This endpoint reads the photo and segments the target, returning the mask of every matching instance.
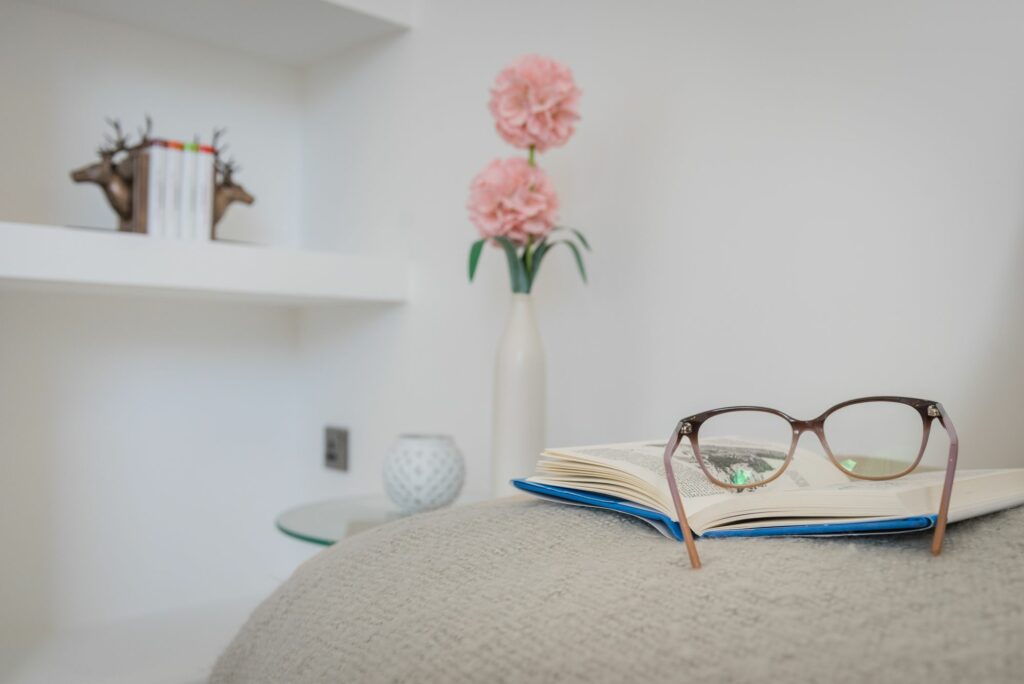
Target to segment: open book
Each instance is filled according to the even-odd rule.
[[[689,448],[683,444],[673,458],[673,467],[693,534],[706,537],[780,535],[874,534],[920,530],[934,527],[945,471],[920,466],[913,472],[896,480],[868,481],[851,478],[816,453],[799,450],[782,476],[761,488],[744,491],[726,490],[709,481]],[[533,477],[512,481],[517,488],[541,497],[565,503],[606,508],[639,517],[670,537],[683,540],[663,466],[664,442],[646,442],[549,449],[542,454]],[[1024,469],[964,470],[957,471],[949,511],[949,523],[1024,504]],[[701,446],[709,465],[784,458],[789,447],[720,439],[709,447],[724,458],[707,458],[707,447]]]

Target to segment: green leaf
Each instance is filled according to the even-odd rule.
[[[577,229],[564,226],[560,226],[555,228],[555,230],[567,230],[573,233],[587,251],[593,251],[589,243],[585,237],[582,232]]]
[[[570,241],[561,241],[571,249],[575,257],[576,262],[582,278],[583,282],[587,284],[587,277],[581,253],[575,244]]]
[[[561,244],[567,245],[572,251],[583,281],[587,283],[587,277],[581,252],[574,243],[569,240],[557,240],[552,242],[544,241],[538,244],[537,250],[533,257],[533,269],[529,279],[529,284],[531,288],[539,272],[540,266],[545,255],[549,252],[552,247]]]
[[[546,239],[538,243],[533,253],[532,260],[532,265],[528,275],[529,279],[529,283],[531,290],[538,273],[544,256],[551,247],[551,243],[547,243]]]
[[[469,264],[468,269],[469,281],[472,282],[485,244],[485,239],[480,239],[471,245],[469,256]]]
[[[511,286],[514,293],[529,293],[529,281],[525,272],[525,268],[519,258],[515,244],[505,237],[497,237],[493,239],[504,248],[508,262]]]

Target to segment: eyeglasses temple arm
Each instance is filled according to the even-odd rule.
[[[688,524],[683,505],[671,463],[672,456],[678,447],[682,437],[682,421],[680,421],[666,445],[664,456],[664,465],[668,481],[669,488],[677,514],[679,524],[687,550],[692,568],[698,569],[702,566],[694,541],[692,532]]]
[[[934,555],[940,554],[948,517],[948,511],[955,475],[958,453],[958,436],[950,417],[941,404],[935,404],[939,414],[938,418],[940,423],[948,433],[950,444],[945,478],[931,550]]]

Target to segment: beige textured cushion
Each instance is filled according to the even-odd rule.
[[[311,559],[258,608],[216,665],[211,681],[247,683],[366,682],[754,682],[1021,682],[1024,674],[1024,507],[950,527],[943,556],[931,557],[926,534],[855,539],[741,539],[697,541],[706,566],[698,572],[688,569],[683,546],[624,516],[530,500],[508,499],[407,518],[347,539]]]

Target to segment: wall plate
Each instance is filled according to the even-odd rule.
[[[324,463],[325,467],[342,471],[348,471],[348,430],[343,428],[338,428],[327,426],[325,430],[324,455]]]

